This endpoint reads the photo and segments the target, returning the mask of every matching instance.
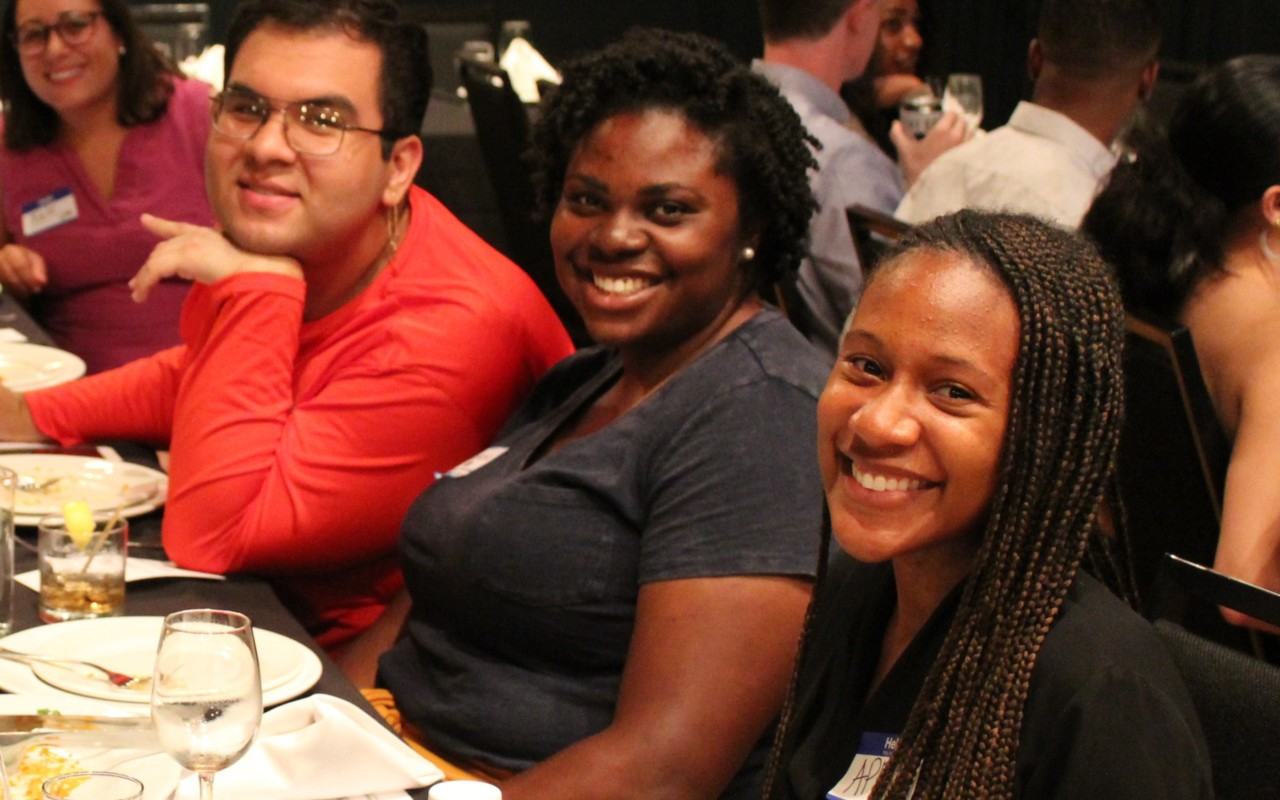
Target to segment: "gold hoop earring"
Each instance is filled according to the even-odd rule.
[[[388,252],[394,252],[399,246],[403,233],[401,229],[402,209],[407,209],[407,203],[403,201],[387,208],[386,218],[388,238],[387,245]]]
[[[1280,227],[1280,225],[1270,225],[1261,231],[1259,238],[1259,248],[1266,259],[1272,263],[1276,264],[1280,264],[1280,254],[1277,254],[1271,247],[1269,243],[1269,235],[1272,229],[1276,227]]]

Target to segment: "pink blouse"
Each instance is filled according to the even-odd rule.
[[[5,225],[12,241],[38,252],[47,262],[49,281],[41,293],[32,297],[31,312],[60,346],[84,358],[91,373],[111,368],[179,343],[178,316],[190,283],[175,279],[161,283],[142,306],[132,302],[127,284],[159,240],[142,228],[139,218],[143,211],[170,219],[212,226],[214,220],[206,197],[204,181],[204,149],[210,130],[209,85],[193,80],[177,80],[167,111],[158,121],[129,128],[118,157],[114,195],[103,198],[73,151],[59,143],[19,154],[0,147],[0,187]],[[75,219],[24,234],[23,210],[67,190],[75,203]]]

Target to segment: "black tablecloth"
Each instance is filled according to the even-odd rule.
[[[0,328],[13,328],[24,334],[31,343],[46,345],[53,345],[52,339],[32,319],[25,309],[7,292],[0,292]]]

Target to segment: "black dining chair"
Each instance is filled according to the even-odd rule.
[[[1120,494],[1125,511],[1131,560],[1140,598],[1151,595],[1159,566],[1165,553],[1173,553],[1201,564],[1212,563],[1216,547],[1230,443],[1216,416],[1199,369],[1190,332],[1185,327],[1169,325],[1132,313],[1127,314],[1124,361],[1126,405],[1117,469]],[[1205,619],[1206,628],[1196,630],[1219,639],[1212,629],[1226,636],[1225,621]]]
[[[1160,561],[1150,616],[1154,618],[1175,619],[1183,615],[1186,604],[1198,601],[1217,608],[1229,608],[1267,623],[1280,629],[1280,594],[1219,572],[1200,564],[1167,552]]]
[[[512,87],[507,72],[495,63],[463,59],[459,64],[460,83],[465,88],[478,142],[503,223],[507,245],[506,255],[522,267],[547,298],[576,344],[583,345],[590,342],[581,319],[559,287],[549,242],[549,222],[534,220],[534,192],[529,167],[523,157],[529,145],[530,125],[528,112]]]
[[[854,204],[846,209],[846,216],[862,275],[866,277],[889,246],[910,230],[911,225],[885,213],[860,204]]]
[[[1208,743],[1216,799],[1237,800],[1280,797],[1280,749],[1276,745],[1276,731],[1280,729],[1280,667],[1194,633],[1168,618],[1156,619],[1155,626],[1188,687]],[[1197,600],[1215,608],[1228,607],[1280,627],[1280,595],[1171,555],[1162,560],[1159,572],[1160,616],[1182,613],[1181,603]]]

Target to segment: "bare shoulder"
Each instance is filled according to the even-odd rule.
[[[1242,407],[1248,397],[1257,398],[1261,392],[1272,392],[1280,386],[1280,274],[1268,274],[1256,269],[1225,274],[1208,280],[1194,292],[1183,311],[1183,321],[1191,330],[1200,367],[1214,404],[1225,427],[1234,434],[1239,425]]]

